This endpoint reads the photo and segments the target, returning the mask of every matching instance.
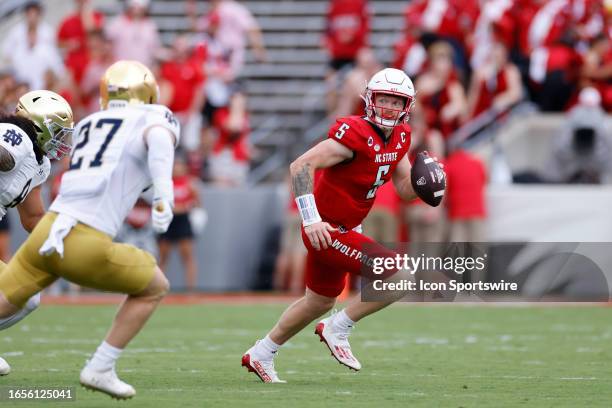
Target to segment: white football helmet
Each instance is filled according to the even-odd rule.
[[[366,87],[363,98],[365,101],[365,111],[368,118],[374,123],[387,128],[392,128],[400,123],[406,123],[409,118],[409,114],[415,102],[415,90],[411,79],[401,70],[393,68],[386,68],[373,75]],[[398,112],[400,112],[396,119],[384,119],[376,114],[375,95],[378,93],[400,96],[405,98],[404,108]],[[385,110],[393,110],[391,109],[385,108]]]

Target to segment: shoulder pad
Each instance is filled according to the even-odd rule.
[[[178,120],[171,110],[166,107],[167,106],[156,104],[148,104],[138,106],[147,111],[147,127],[156,126],[161,126],[168,129],[174,134],[176,141],[176,145],[178,145],[180,134],[180,124]]]

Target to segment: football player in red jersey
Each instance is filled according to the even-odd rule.
[[[306,291],[304,296],[287,308],[269,334],[253,346],[242,356],[242,365],[265,382],[281,382],[274,368],[273,358],[279,347],[313,321],[332,309],[338,296],[343,290],[347,273],[360,274],[366,261],[374,256],[395,256],[394,252],[387,249],[361,233],[361,223],[371,208],[378,188],[391,179],[400,197],[406,201],[416,197],[410,181],[411,166],[406,153],[410,145],[411,130],[407,123],[409,113],[414,104],[415,91],[411,80],[402,70],[386,68],[372,76],[365,90],[366,117],[352,116],[339,118],[329,131],[328,138],[310,149],[291,164],[290,169],[296,202],[303,220],[302,236],[308,251],[306,267]],[[358,371],[361,365],[351,352],[348,337],[355,322],[387,306],[395,300],[362,303],[358,297],[343,310],[319,322],[315,331],[326,344],[339,363]],[[313,189],[313,176],[316,169],[321,169],[322,175]]]

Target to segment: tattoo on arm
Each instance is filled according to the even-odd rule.
[[[0,146],[0,171],[7,172],[13,169],[15,165],[15,162],[13,157],[9,151]]]
[[[292,179],[293,189],[295,197],[298,197],[305,194],[309,194],[313,192],[313,180],[311,174],[311,164],[306,163],[295,174]]]

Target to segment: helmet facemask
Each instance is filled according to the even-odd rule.
[[[70,153],[72,140],[73,128],[64,127],[48,118],[44,118],[43,124],[47,129],[50,136],[46,142],[41,147],[41,148],[49,159],[57,160],[61,159]]]
[[[366,89],[365,100],[367,117],[374,123],[385,128],[391,129],[401,123],[407,123],[409,119],[409,114],[414,104],[414,98],[409,95],[388,91],[373,91],[369,89]],[[404,99],[404,105],[402,109],[398,109],[376,105],[376,96],[380,94],[393,95]],[[380,115],[379,113],[392,112],[397,113],[394,118],[386,118]]]

